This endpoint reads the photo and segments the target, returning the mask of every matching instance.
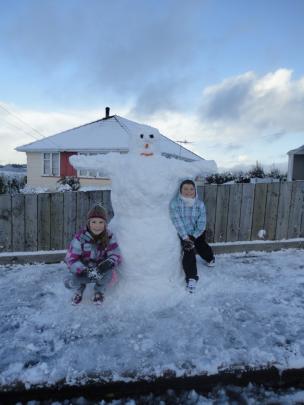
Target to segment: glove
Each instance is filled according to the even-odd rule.
[[[97,266],[93,265],[89,265],[87,269],[86,270],[86,274],[89,280],[92,282],[100,281],[103,277],[103,274],[100,274],[98,270]]]
[[[103,274],[110,270],[114,267],[114,263],[113,260],[109,259],[106,259],[97,265],[97,269],[98,273]]]
[[[106,273],[107,271],[111,270],[114,266],[114,262],[110,259],[106,259],[97,265],[93,264],[89,264],[88,268],[87,269],[87,277],[88,277],[90,281],[98,281],[102,279]]]
[[[194,249],[195,247],[194,242],[192,240],[188,239],[186,240],[182,240],[182,246],[183,250],[188,252]]]

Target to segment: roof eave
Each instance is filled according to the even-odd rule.
[[[288,155],[300,155],[304,154],[304,148],[302,145],[302,147],[288,151],[287,154]]]
[[[26,152],[33,153],[37,152],[37,153],[62,152],[73,152],[77,153],[88,152],[100,153],[109,152],[127,152],[130,150],[127,148],[108,148],[96,149],[92,148],[78,149],[76,151],[74,147],[73,149],[67,148],[56,148],[58,149],[53,148],[33,149],[19,147],[14,149],[19,152]]]

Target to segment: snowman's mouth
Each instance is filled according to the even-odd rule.
[[[155,154],[151,152],[150,153],[146,152],[142,152],[141,155],[144,156],[151,156]]]

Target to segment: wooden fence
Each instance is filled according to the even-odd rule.
[[[304,181],[262,184],[207,185],[198,189],[198,193],[205,203],[207,211],[207,234],[209,242],[224,242],[257,240],[259,231],[266,230],[266,240],[277,240],[304,237]],[[0,195],[0,252],[18,251],[57,250],[65,249],[76,231],[84,225],[87,212],[94,202],[102,202],[108,209],[111,217],[113,213],[110,200],[110,191],[93,191],[89,192],[78,192],[6,195]]]

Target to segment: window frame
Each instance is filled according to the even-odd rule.
[[[43,152],[42,155],[42,176],[47,177],[60,177],[60,152]],[[49,164],[49,172],[47,173],[45,169],[45,162],[48,162]],[[56,166],[54,160],[56,154],[58,156],[58,160],[57,162],[58,164],[58,168],[56,168]],[[58,173],[54,173],[54,170],[55,168],[58,169]],[[46,157],[46,155],[49,155],[49,157]]]

